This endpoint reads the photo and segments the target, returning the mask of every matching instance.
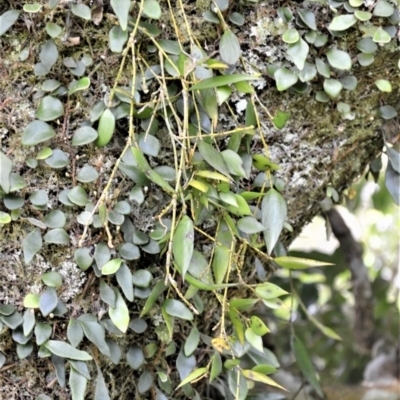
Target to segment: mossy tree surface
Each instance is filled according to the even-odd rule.
[[[279,310],[286,292],[265,282],[276,268],[300,269],[324,263],[288,259],[284,250],[314,216],[338,198],[382,151],[385,139],[394,143],[393,122],[400,105],[398,43],[395,32],[399,17],[394,3],[382,0],[371,24],[363,21],[369,8],[351,3],[344,10],[334,1],[344,19],[335,20],[327,4],[310,2],[282,7],[277,3],[208,1],[186,2],[146,1],[88,5],[52,1],[26,7],[0,38],[1,95],[0,106],[2,214],[0,303],[13,305],[24,319],[23,325],[10,321],[7,307],[2,312],[1,352],[6,356],[0,384],[10,398],[34,398],[43,392],[54,398],[84,398],[97,398],[106,385],[110,398],[206,398],[210,379],[226,388],[226,398],[246,398],[248,381],[277,385],[268,375],[278,367],[273,353],[262,348],[261,338],[269,329],[249,311],[257,303]],[[12,9],[21,10],[24,5],[11,1],[0,9],[3,16]],[[61,341],[85,351],[68,356]],[[319,392],[319,385],[310,372],[306,377]],[[29,313],[35,311],[34,336]],[[301,354],[302,345],[295,345],[295,353]],[[68,384],[63,376],[66,359]],[[52,270],[61,275],[43,275]],[[332,22],[335,32],[326,29]],[[255,263],[263,269],[255,273]]]

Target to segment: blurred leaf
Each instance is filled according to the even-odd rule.
[[[69,386],[71,390],[72,400],[84,400],[85,398],[86,389],[87,383],[87,379],[82,375],[78,372],[71,366],[70,371],[69,382]]]
[[[43,282],[48,286],[57,288],[61,286],[62,284],[62,278],[61,274],[55,271],[50,271],[50,272],[44,274],[42,277]]]
[[[178,388],[186,384],[199,379],[203,376],[205,376],[208,370],[206,367],[202,367],[204,368],[199,368],[190,373],[186,378],[181,381],[181,383],[176,387]]]
[[[35,229],[31,232],[24,238],[23,243],[24,260],[26,264],[29,264],[32,260],[35,254],[41,249],[43,244],[41,234],[39,229]]]
[[[0,152],[0,186],[1,188],[6,194],[10,192],[10,183],[11,173],[13,165],[10,159],[1,151]]]
[[[190,333],[187,338],[184,345],[184,352],[186,356],[190,356],[197,348],[200,340],[200,333],[196,326],[195,326],[191,329]]]
[[[156,284],[153,289],[144,306],[140,315],[141,318],[145,315],[150,311],[154,304],[163,292],[166,290],[167,286],[165,285],[163,280],[159,280]]]
[[[279,265],[284,268],[297,270],[299,269],[303,269],[317,267],[321,267],[325,266],[334,265],[335,264],[309,259],[293,257],[285,256],[283,257],[278,257],[273,260]]]
[[[97,374],[96,385],[95,387],[94,400],[110,400],[110,396],[109,396],[107,387],[102,373],[100,369],[96,363]]]
[[[346,30],[352,26],[357,22],[357,18],[352,14],[345,14],[334,17],[328,28],[329,30],[336,31],[342,31]]]
[[[126,360],[128,364],[132,369],[136,370],[140,368],[145,362],[145,360],[143,352],[138,346],[131,346],[126,354]]]
[[[40,297],[38,294],[30,293],[25,296],[23,304],[25,308],[39,308],[39,301]]]
[[[110,275],[116,273],[120,267],[123,261],[122,259],[118,258],[109,261],[101,267],[102,274],[105,275]]]
[[[64,115],[64,107],[60,100],[52,96],[46,96],[42,98],[37,111],[36,116],[39,120],[46,121],[52,121]]]
[[[386,172],[385,175],[385,183],[388,190],[395,204],[400,205],[400,174],[396,172],[396,171],[393,167],[391,162],[389,162],[387,166]]]
[[[309,47],[307,43],[301,38],[296,42],[288,45],[287,54],[289,55],[296,66],[300,71],[303,70],[309,51]]]
[[[258,76],[242,74],[234,74],[232,75],[222,75],[210,78],[205,79],[191,87],[190,90],[199,90],[219,87],[231,84],[242,81],[252,80],[256,79],[260,79]]]
[[[252,380],[253,381],[264,383],[268,385],[276,387],[285,391],[288,391],[283,387],[281,386],[272,379],[265,375],[260,373],[253,370],[242,370],[243,375],[248,379]]]
[[[15,23],[19,16],[21,11],[17,10],[9,10],[5,12],[0,16],[0,36],[4,35],[5,32]]]
[[[297,74],[286,68],[279,68],[279,69],[275,71],[274,76],[276,83],[278,91],[283,91],[289,88],[295,84],[298,80],[298,78]]]
[[[350,57],[348,53],[334,48],[330,50],[326,53],[326,54],[329,64],[334,68],[338,69],[339,70],[350,70],[352,65],[352,62]]]
[[[86,20],[91,20],[91,11],[89,7],[83,4],[72,4],[71,9],[72,13],[77,16]]]
[[[105,341],[105,333],[103,327],[99,323],[90,321],[86,321],[78,319],[78,321],[82,328],[84,333],[88,340],[92,342],[98,349],[101,353],[107,356],[110,356],[110,351]]]
[[[251,329],[256,335],[261,336],[265,335],[267,333],[271,331],[268,328],[260,318],[256,316],[252,316],[250,320],[250,327]]]
[[[293,341],[293,350],[295,355],[296,361],[302,373],[307,380],[321,397],[323,397],[323,393],[321,387],[314,369],[310,358],[306,348],[299,338],[295,334]]]
[[[80,324],[76,319],[72,318],[70,318],[67,329],[67,337],[73,347],[77,347],[81,342],[83,338],[84,334],[83,330]]]
[[[111,5],[115,14],[117,17],[122,30],[125,31],[127,30],[129,14],[130,4],[131,4],[130,0],[111,0]]]
[[[162,12],[160,6],[158,2],[154,0],[145,0],[143,4],[143,12],[146,17],[153,19],[160,19]]]

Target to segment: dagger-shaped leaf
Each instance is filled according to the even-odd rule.
[[[172,250],[175,262],[176,262],[181,270],[182,276],[183,281],[187,271],[193,254],[194,246],[194,235],[193,222],[188,216],[184,216],[179,223],[175,232],[173,239],[173,246]]]

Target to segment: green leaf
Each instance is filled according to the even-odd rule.
[[[115,14],[117,17],[122,30],[125,31],[127,30],[129,14],[130,4],[131,4],[130,0],[111,0],[111,5]]]
[[[4,35],[11,26],[15,23],[19,16],[21,11],[12,9],[5,12],[0,16],[0,36]]]
[[[89,361],[93,359],[87,352],[78,350],[73,347],[69,344],[63,341],[54,340],[50,340],[43,345],[51,352],[51,353],[63,358],[82,361]]]
[[[392,90],[392,86],[390,82],[388,80],[384,79],[379,79],[375,81],[375,85],[377,86],[380,91],[390,93]]]
[[[244,326],[236,309],[231,303],[230,305],[228,315],[234,327],[237,336],[239,340],[242,345],[244,344],[245,337],[244,332]]]
[[[278,286],[272,283],[268,282],[265,282],[267,283],[260,284],[256,286],[256,292],[258,296],[264,300],[269,300],[289,293]]]
[[[129,316],[129,311],[124,300],[123,300],[122,296],[119,291],[117,291],[116,298],[116,303],[115,308],[111,307],[109,309],[109,314],[110,318],[116,327],[122,332],[126,332],[128,328],[130,319]]]
[[[155,303],[159,298],[163,292],[169,287],[165,285],[164,280],[159,280],[156,284],[153,289],[144,306],[140,315],[140,319],[141,318],[149,312],[152,308]]]
[[[358,20],[362,21],[363,22],[370,20],[372,18],[372,14],[370,12],[366,11],[356,10],[354,14]]]
[[[241,157],[235,152],[229,149],[226,149],[219,154],[221,154],[225,164],[228,169],[229,173],[236,176],[244,178],[247,178],[247,176],[243,166],[243,162]]]
[[[256,335],[261,336],[265,335],[267,333],[271,331],[268,328],[260,318],[256,316],[252,316],[250,320],[250,327],[251,329]]]
[[[70,95],[75,93],[79,91],[83,91],[88,89],[90,85],[90,78],[88,77],[83,77],[77,81],[73,81],[69,84],[68,89],[68,95]]]
[[[345,14],[334,17],[328,28],[329,30],[336,31],[342,31],[346,30],[352,26],[357,22],[357,18],[352,14]]]
[[[234,74],[232,75],[222,75],[210,78],[205,79],[198,83],[192,86],[189,90],[199,90],[219,87],[243,81],[254,80],[261,78],[258,76],[242,74]]]
[[[330,50],[329,50],[326,54],[329,64],[334,68],[338,69],[339,70],[350,70],[352,65],[351,59],[348,53],[334,48]]]
[[[69,386],[71,390],[72,400],[84,400],[85,398],[86,388],[87,384],[87,380],[83,375],[78,372],[71,366],[70,371],[69,382]]]
[[[329,96],[333,98],[337,97],[340,93],[343,87],[341,83],[338,80],[334,79],[325,79],[324,82],[323,86],[325,91]]]
[[[243,25],[245,21],[245,17],[241,14],[237,12],[233,12],[229,14],[229,20],[233,23],[238,26],[242,26]]]
[[[48,140],[55,136],[55,132],[52,127],[45,122],[36,120],[27,125],[23,132],[21,142],[25,146],[34,146],[40,143]]]
[[[53,39],[49,39],[43,46],[40,53],[39,57],[41,62],[42,68],[44,68],[44,74],[48,73],[51,69],[53,65],[57,62],[58,56],[58,50],[56,45]]]
[[[222,371],[222,362],[220,354],[216,351],[215,350],[212,360],[210,375],[210,382],[212,382]]]
[[[7,224],[11,222],[11,217],[8,213],[1,211],[0,212],[0,224]]]
[[[46,243],[49,243],[63,245],[68,245],[70,240],[69,236],[65,230],[60,228],[56,228],[58,229],[52,229],[47,232],[44,236],[43,238]]]
[[[66,223],[66,217],[64,213],[62,211],[58,210],[54,210],[49,213],[49,214],[45,216],[44,221],[45,225],[49,228],[63,228]]]
[[[388,190],[395,204],[400,205],[400,175],[393,167],[391,162],[389,162],[387,166],[386,172],[385,175],[385,183]]]
[[[286,68],[279,68],[279,69],[275,71],[274,76],[276,83],[278,91],[282,91],[286,90],[292,86],[298,81],[298,77],[297,74]]]
[[[172,299],[168,299],[164,301],[163,306],[162,306],[166,313],[171,316],[186,320],[193,320],[193,315],[192,313],[186,305],[182,302],[178,300]]]
[[[185,342],[184,347],[184,352],[185,356],[189,357],[197,348],[200,340],[200,333],[196,326],[194,326],[191,331]]]
[[[64,115],[64,107],[60,100],[52,96],[45,96],[41,101],[39,107],[37,111],[36,116],[39,120],[46,121],[52,121]]]
[[[132,280],[134,285],[140,287],[147,288],[150,284],[153,278],[152,274],[147,270],[140,269],[135,271],[134,271],[132,275]]]
[[[26,295],[23,302],[24,307],[29,308],[39,308],[39,301],[40,297],[38,294],[30,293]]]
[[[57,288],[61,286],[62,284],[62,278],[61,274],[55,271],[50,271],[50,272],[44,274],[42,277],[43,282],[48,286]]]
[[[145,362],[145,360],[143,352],[139,347],[135,346],[130,346],[130,347],[126,355],[126,359],[128,364],[132,369],[136,370],[140,368]]]
[[[297,30],[295,29],[289,29],[287,30],[286,30],[282,37],[282,39],[285,43],[292,44],[297,42],[300,38],[300,36]]]
[[[107,262],[107,263],[102,266],[101,270],[103,275],[110,275],[116,273],[120,267],[123,261],[122,259],[118,258],[117,258]]]
[[[218,285],[223,282],[229,267],[230,259],[230,253],[228,248],[218,243],[215,248],[212,264],[212,268],[214,275],[215,281]]]
[[[40,310],[43,316],[47,316],[57,307],[58,301],[56,290],[54,288],[48,287],[45,292],[40,296],[39,305]]]
[[[39,3],[35,3],[31,4],[24,4],[23,9],[25,12],[32,13],[36,13],[40,11],[42,7],[43,6]]]
[[[312,81],[315,77],[317,73],[317,70],[315,66],[314,65],[307,62],[305,62],[304,68],[301,70],[298,76],[302,82],[307,82]]]
[[[393,107],[389,105],[384,105],[386,106],[381,106],[378,113],[383,119],[388,120],[395,118],[398,114],[394,107]]]
[[[367,38],[362,38],[362,39],[358,41],[356,45],[359,50],[363,53],[367,54],[371,54],[375,53],[378,49],[378,48],[377,44],[373,41],[371,37],[365,37]]]
[[[74,318],[70,318],[67,329],[67,335],[68,339],[73,347],[77,347],[81,342],[83,339],[84,333],[82,327],[79,322],[75,319]]]
[[[59,149],[54,149],[52,155],[45,160],[46,164],[48,164],[51,168],[60,169],[66,167],[69,163],[69,158],[68,154]]]
[[[95,387],[94,400],[111,400],[108,391],[107,387],[105,383],[103,375],[100,369],[96,363],[97,373],[96,385]]]
[[[360,65],[365,67],[371,65],[374,61],[375,60],[373,54],[367,54],[361,53],[357,55],[357,59]]]
[[[244,217],[238,220],[237,223],[237,227],[243,232],[247,234],[252,234],[260,232],[265,230],[265,228],[261,223],[257,221],[257,219],[251,216],[247,216],[249,217]]]
[[[313,367],[312,363],[306,348],[299,338],[295,334],[293,342],[293,350],[295,355],[296,361],[302,373],[306,379],[312,386],[321,397],[323,397],[323,393],[315,371]]]
[[[172,246],[172,250],[175,262],[177,263],[181,271],[183,281],[185,280],[185,276],[187,271],[193,254],[194,246],[194,233],[193,222],[188,216],[184,216],[179,223],[174,234]]]
[[[274,380],[263,374],[255,371],[253,370],[242,370],[242,372],[246,379],[248,379],[254,381],[263,383],[268,385],[273,386],[286,391],[286,389],[278,384]]]
[[[307,9],[299,9],[298,12],[299,16],[306,26],[315,31],[317,30],[316,22],[314,13],[311,11]]]
[[[201,141],[198,146],[200,153],[209,165],[210,165],[225,176],[230,177],[230,175],[227,167],[222,156],[213,146],[209,144],[204,141]]]
[[[46,26],[45,28],[50,37],[54,38],[58,37],[61,33],[62,31],[62,27],[52,22],[47,22]]]
[[[98,130],[98,138],[95,144],[98,147],[103,147],[109,143],[112,138],[115,127],[115,118],[113,114],[110,109],[106,109],[102,114],[99,121]]]
[[[279,110],[276,115],[273,119],[273,123],[276,128],[278,129],[282,129],[286,124],[286,123],[290,116],[290,114]]]
[[[78,128],[75,132],[72,139],[72,145],[74,146],[78,146],[85,145],[94,141],[98,138],[98,134],[96,130],[91,127],[87,126],[83,126],[85,127]]]
[[[373,11],[373,15],[379,17],[389,17],[393,14],[395,10],[393,6],[388,2],[385,0],[380,0],[376,5]]]
[[[160,149],[160,142],[155,136],[146,134],[147,133],[141,133],[143,134],[139,135],[137,139],[140,150],[141,149],[143,153],[154,157],[157,157]]]
[[[111,51],[115,53],[121,53],[126,42],[128,38],[128,31],[126,30],[122,30],[121,26],[114,26],[109,32],[109,46]]]
[[[86,20],[91,20],[91,11],[89,7],[83,4],[72,4],[71,9],[72,13],[77,16]]]
[[[227,29],[221,37],[219,45],[220,55],[223,61],[230,65],[236,64],[239,59],[241,54],[241,50],[239,41],[235,34],[231,31]]]
[[[318,73],[326,78],[330,78],[330,67],[322,60],[318,58],[316,60],[316,65]]]
[[[132,275],[129,268],[128,267],[125,263],[122,263],[116,274],[117,281],[125,296],[128,300],[132,302],[134,299],[133,284],[132,279]]]
[[[381,27],[379,27],[375,32],[373,37],[373,41],[377,43],[389,43],[391,40],[391,38],[389,34]]]
[[[186,378],[181,381],[181,382],[177,387],[177,389],[182,386],[195,380],[197,380],[206,375],[208,371],[209,370],[205,367],[201,368],[199,368],[190,373]]]
[[[36,342],[39,347],[43,344],[50,338],[53,331],[51,325],[44,323],[37,323],[35,330]]]
[[[287,52],[288,56],[289,55],[296,66],[300,71],[303,70],[309,51],[309,47],[307,43],[301,38],[295,43],[289,44]],[[276,75],[275,73],[275,77],[276,79]]]
[[[77,264],[81,270],[85,271],[86,270],[92,265],[93,259],[90,254],[90,249],[88,248],[79,248],[75,251],[74,255],[74,259]]]
[[[245,336],[248,343],[257,350],[261,352],[263,352],[263,344],[261,336],[255,334],[251,328],[247,328],[245,331]]]
[[[1,188],[6,194],[10,192],[10,183],[11,173],[13,165],[12,161],[1,151],[0,152],[0,186]]]
[[[41,249],[43,244],[41,234],[39,229],[35,229],[27,235],[23,241],[23,245],[24,259],[25,263],[28,264],[31,262],[35,254]]]
[[[264,232],[264,237],[267,248],[268,254],[271,254],[278,240],[286,218],[287,210],[286,202],[280,193],[274,189],[270,189],[264,198],[263,198],[261,207],[262,215],[261,222],[267,228]]]
[[[87,194],[85,190],[82,186],[76,186],[69,191],[67,195],[68,198],[72,203],[82,207],[86,206],[88,202]]]
[[[145,0],[143,4],[143,14],[149,18],[159,20],[162,14],[162,12],[160,6],[158,2],[154,0]]]
[[[291,269],[295,270],[302,269],[317,267],[321,267],[326,266],[333,265],[335,264],[315,260],[302,258],[292,257],[288,256],[284,256],[282,257],[278,257],[274,259],[275,262],[282,267],[287,269]]]
[[[16,351],[19,359],[21,360],[27,357],[32,353],[33,349],[33,345],[31,342],[24,345],[20,344],[17,344]]]
[[[105,340],[105,334],[104,329],[98,322],[92,321],[86,321],[78,319],[78,323],[80,324],[87,339],[93,343],[98,349],[101,353],[107,356],[110,356],[110,351],[108,346]]]

